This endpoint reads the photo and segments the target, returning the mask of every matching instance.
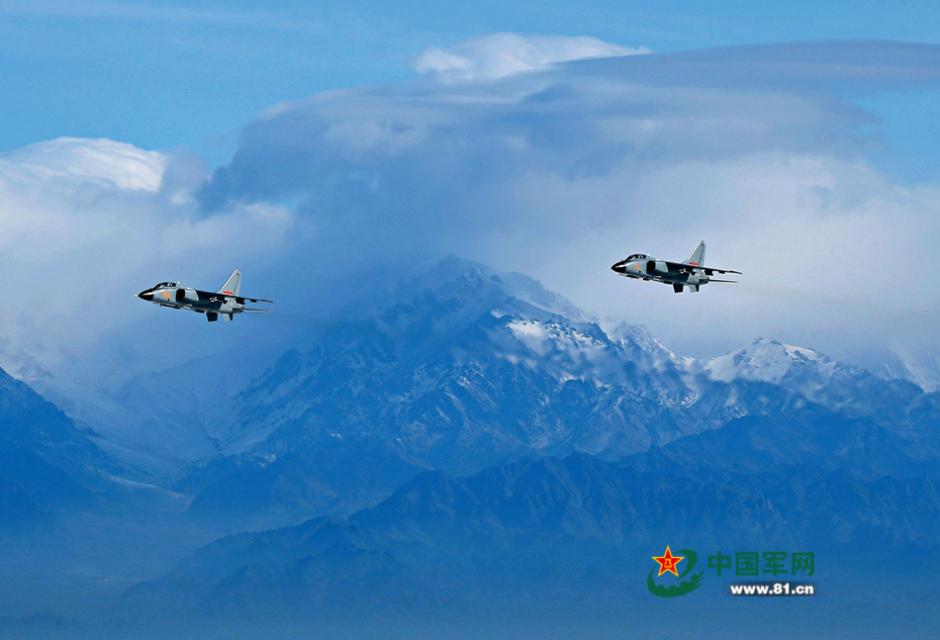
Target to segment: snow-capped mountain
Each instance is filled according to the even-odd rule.
[[[128,554],[138,556],[142,531],[167,548],[156,555],[176,558],[224,531],[296,526],[224,538],[185,560],[168,578],[140,588],[142,606],[165,605],[165,598],[182,597],[186,606],[213,608],[236,600],[253,609],[271,593],[305,604],[425,601],[425,578],[456,576],[482,592],[508,572],[525,589],[539,593],[531,578],[547,573],[561,578],[544,583],[555,596],[566,597],[571,566],[584,567],[585,585],[611,584],[636,557],[648,563],[648,541],[677,535],[724,544],[732,534],[745,543],[789,544],[815,541],[852,553],[874,539],[880,554],[915,543],[936,552],[940,398],[905,380],[886,380],[807,348],[765,340],[704,362],[674,354],[641,326],[604,326],[523,275],[504,276],[477,264],[451,258],[414,279],[393,286],[381,302],[360,306],[267,362],[247,358],[224,372],[207,360],[137,379],[114,396],[128,412],[146,411],[131,430],[81,428],[16,380],[0,375],[0,500],[8,516],[34,522],[61,506],[95,504],[108,482],[122,487],[84,524],[90,541],[101,542],[104,531],[118,531]],[[108,454],[130,467],[160,447],[176,456],[172,472],[159,476],[161,465],[149,465],[145,481],[129,482]],[[456,598],[465,594],[448,583],[433,583],[430,591]]]
[[[315,513],[342,512],[370,504],[422,469],[439,469],[464,474],[519,457],[562,456],[577,451],[613,459],[722,425],[746,415],[773,415],[791,406],[811,402],[851,416],[868,416],[906,428],[915,418],[912,408],[925,397],[921,390],[903,381],[885,382],[864,370],[839,363],[811,349],[762,340],[730,354],[702,362],[674,354],[641,327],[623,325],[606,330],[556,294],[546,293],[536,281],[517,274],[507,278],[475,263],[449,258],[427,273],[399,286],[387,305],[339,323],[322,332],[311,346],[290,350],[232,399],[231,419],[211,427],[221,454],[199,463],[176,488],[195,495],[191,512],[208,518],[229,517],[256,525],[288,521]]]
[[[851,417],[868,417],[895,430],[913,429],[937,414],[937,398],[906,381],[882,379],[808,348],[766,340],[703,362],[675,354],[642,327],[624,324],[608,328],[523,274],[499,274],[479,264],[451,257],[414,277],[390,285],[380,297],[354,306],[332,324],[286,346],[281,356],[268,348],[251,357],[242,352],[227,368],[206,359],[133,380],[112,395],[119,410],[107,427],[87,432],[91,441],[154,484],[192,498],[191,513],[207,522],[235,526],[283,524],[321,513],[345,513],[374,503],[422,470],[467,474],[514,459],[586,453],[613,460],[726,424],[741,417],[771,415],[810,402]]]
[[[542,291],[535,282],[517,275],[507,281],[481,266],[451,258],[432,273],[403,288],[407,294],[375,314],[343,322],[324,332],[310,349],[290,351],[235,399],[236,418],[218,438],[226,453],[196,469],[180,487],[196,493],[192,511],[214,514],[228,510],[287,509],[277,517],[369,504],[421,469],[445,469],[464,474],[513,457],[558,454],[580,450],[612,456],[637,451],[703,427],[683,409],[694,397],[681,362],[639,328],[622,328],[618,335],[609,335],[595,323],[572,319],[551,309],[571,308],[559,296]],[[380,461],[387,476],[374,473]]]
[[[785,344],[774,340],[758,339],[750,346],[706,361],[703,366],[712,379],[727,382],[739,379],[757,380],[780,385],[785,379],[808,378],[821,382],[830,379],[839,367],[845,369],[845,365],[833,361],[827,356],[809,348]]]
[[[810,348],[791,345],[768,339],[758,339],[749,346],[701,363],[701,369],[711,380],[738,386],[747,381],[770,384],[807,400],[854,415],[874,415],[887,420],[901,420],[914,401],[923,395],[922,390],[907,381],[896,379],[887,381],[862,368],[835,361],[826,355]]]

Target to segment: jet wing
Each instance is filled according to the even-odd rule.
[[[240,304],[244,304],[245,302],[260,303],[273,303],[273,301],[268,299],[255,298],[246,296],[226,294],[217,292],[210,292],[199,290],[195,290],[200,299],[212,302],[219,302],[225,300],[233,300]]]
[[[714,273],[719,273],[723,274],[728,273],[737,274],[741,275],[740,271],[715,268],[710,267],[671,262],[667,261],[667,266],[670,271],[674,270],[685,273],[692,273],[698,271],[710,276]]]

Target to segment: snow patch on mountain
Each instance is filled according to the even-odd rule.
[[[730,382],[736,379],[745,379],[780,384],[788,374],[794,374],[802,370],[823,378],[831,378],[839,365],[827,356],[809,348],[785,344],[774,340],[758,339],[751,346],[705,361],[704,368],[713,381]]]
[[[558,322],[544,322],[528,319],[513,319],[506,325],[513,335],[529,349],[540,355],[544,355],[550,351],[583,352],[590,349],[597,349],[603,347],[603,343],[595,338],[572,327]]]
[[[636,354],[641,353],[648,359],[648,363],[656,370],[661,371],[665,369],[674,367],[681,370],[692,371],[697,361],[693,358],[688,356],[680,356],[668,348],[660,341],[652,335],[645,326],[622,323],[606,329],[606,333],[623,347],[633,350]]]
[[[511,331],[521,339],[535,339],[539,342],[543,341],[548,335],[545,326],[541,323],[534,321],[518,320],[514,320],[507,325]]]

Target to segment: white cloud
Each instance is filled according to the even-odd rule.
[[[133,305],[135,293],[157,280],[177,277],[224,276],[233,265],[259,254],[267,254],[281,246],[294,218],[285,208],[265,203],[228,205],[209,217],[200,212],[191,195],[205,175],[198,163],[109,140],[61,138],[0,154],[0,259],[8,304],[0,318],[0,333],[5,337],[0,349],[0,365],[28,378],[49,370],[63,370],[134,322],[147,322],[145,304]]]
[[[433,47],[426,50],[415,59],[413,66],[420,74],[432,74],[440,80],[446,82],[493,80],[521,73],[544,69],[554,64],[583,59],[644,54],[650,51],[644,47],[625,47],[586,36],[561,36],[523,35],[512,33],[498,33],[466,41],[447,49]]]
[[[41,142],[3,154],[0,158],[3,173],[8,180],[15,176],[21,184],[27,182],[53,184],[57,181],[71,183],[77,180],[128,190],[158,191],[167,158],[159,152],[147,151],[128,144],[106,139],[85,139],[64,137],[49,141]]]
[[[940,265],[931,256],[940,241],[940,188],[899,184],[864,160],[874,129],[872,118],[851,103],[852,95],[882,86],[918,86],[940,74],[940,48],[884,44],[852,67],[851,80],[840,84],[836,62],[855,55],[856,45],[763,48],[593,59],[552,66],[552,61],[604,52],[603,47],[553,55],[477,56],[468,77],[457,63],[438,62],[434,70],[477,81],[452,83],[418,81],[390,87],[329,92],[295,104],[280,105],[244,128],[236,156],[208,178],[198,161],[104,140],[58,139],[0,155],[0,265],[12,304],[0,318],[0,363],[26,375],[50,367],[60,374],[93,350],[96,362],[106,362],[102,344],[122,353],[116,362],[151,359],[154,368],[190,357],[243,330],[281,332],[290,318],[307,319],[313,307],[337,304],[356,272],[394,274],[419,259],[454,253],[536,276],[591,311],[644,324],[678,351],[701,355],[726,350],[763,334],[846,356],[878,345],[935,346],[940,293],[924,284],[940,279]],[[132,296],[155,280],[178,278],[209,287],[236,265],[247,271],[251,290],[280,300],[264,324],[236,323],[207,341],[203,324],[157,312]],[[667,287],[623,281],[609,272],[609,264],[634,251],[684,258],[703,237],[709,244],[708,263],[743,270],[745,283],[677,297]]]
[[[316,253],[340,271],[350,255],[365,256],[390,271],[419,255],[455,253],[535,275],[591,310],[644,324],[681,351],[712,354],[764,334],[846,355],[894,342],[937,343],[932,323],[940,309],[939,295],[922,284],[940,279],[940,265],[928,257],[939,240],[938,187],[900,185],[865,161],[874,129],[872,117],[852,104],[852,96],[884,87],[914,87],[940,79],[940,47],[885,43],[865,45],[829,43],[584,60],[571,64],[474,83],[424,83],[332,93],[280,108],[246,127],[234,161],[216,173],[202,194],[203,202],[216,207],[232,201],[296,198],[299,214],[317,225]],[[745,271],[744,285],[714,285],[699,295],[674,296],[667,287],[620,281],[608,271],[609,264],[635,250],[682,259],[703,238],[709,242],[709,262]],[[846,58],[854,61],[848,79],[838,76]]]
[[[509,194],[514,211],[537,210],[557,228],[549,238],[506,254],[538,266],[544,280],[591,309],[646,325],[681,352],[707,356],[766,335],[822,349],[860,362],[897,344],[937,345],[933,319],[940,310],[940,292],[923,284],[940,277],[940,267],[929,258],[940,239],[940,188],[928,185],[913,187],[896,184],[864,162],[824,154],[764,152],[715,160],[693,160],[641,168],[620,169],[607,176],[578,178],[531,176],[513,186]],[[740,285],[711,285],[698,296],[675,296],[668,288],[621,281],[604,272],[610,262],[638,250],[677,260],[686,257],[701,238],[708,242],[707,264],[744,271]],[[506,229],[509,237],[538,222],[531,220]],[[911,277],[911,265],[917,264],[917,277]]]

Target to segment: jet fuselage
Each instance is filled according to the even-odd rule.
[[[219,290],[213,292],[200,290],[188,287],[176,282],[161,282],[137,294],[140,299],[151,302],[163,307],[189,310],[206,315],[208,321],[214,322],[221,317],[227,320],[232,320],[235,314],[251,311],[265,311],[257,307],[246,307],[245,302],[260,303],[269,303],[273,301],[266,299],[254,298],[240,295],[241,273],[236,269]]]
[[[613,271],[626,277],[645,280],[652,280],[668,284],[698,285],[706,284],[709,280],[704,272],[683,272],[670,268],[669,263],[641,254],[636,254],[611,266]]]
[[[658,282],[671,285],[676,293],[682,293],[686,287],[693,292],[697,292],[700,286],[712,282],[736,282],[714,278],[714,274],[741,273],[737,271],[703,266],[705,251],[705,244],[702,240],[687,260],[683,262],[676,262],[658,259],[641,253],[633,254],[611,266],[613,272],[630,278]]]
[[[221,294],[206,296],[201,296],[197,290],[172,282],[165,282],[140,292],[138,298],[151,302],[160,306],[177,309],[187,309],[199,313],[221,315],[229,315],[244,312],[245,305],[236,298]]]

